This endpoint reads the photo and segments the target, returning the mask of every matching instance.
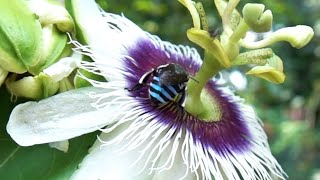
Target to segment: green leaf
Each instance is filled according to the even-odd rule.
[[[97,132],[89,134],[70,140],[70,144],[69,151],[66,153],[51,148],[46,144],[29,147],[22,147],[17,145],[6,132],[6,126],[10,113],[16,104],[23,102],[20,100],[16,103],[12,103],[10,100],[10,94],[2,87],[0,90],[0,99],[1,105],[0,112],[1,116],[0,123],[0,175],[1,179],[7,180],[26,179],[26,180],[33,179],[66,180],[70,178],[70,177],[77,168],[79,164],[88,152],[88,150],[96,139]]]

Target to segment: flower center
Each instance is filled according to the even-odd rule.
[[[221,70],[224,69],[218,61],[208,52],[205,53],[205,58],[201,67],[194,77],[198,82],[194,81],[189,81],[187,87],[188,95],[185,107],[185,110],[189,113],[204,121],[209,122],[219,121],[222,114],[221,108],[218,103],[212,95],[212,94],[208,93],[206,89],[207,82]]]

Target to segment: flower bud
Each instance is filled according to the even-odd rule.
[[[34,66],[40,61],[42,44],[41,46],[41,25],[38,21],[37,18],[30,9],[28,9],[25,1],[21,0],[2,0],[0,4],[0,66],[5,70],[10,72],[19,73],[23,73],[27,71],[29,66]]]
[[[57,27],[59,31],[66,32],[72,32],[74,28],[74,23],[72,19],[72,18],[68,12],[63,6],[58,4],[51,1],[43,0],[30,0],[28,4],[29,8],[38,16],[39,16],[39,19],[38,19],[42,26],[46,26],[51,24],[55,24]]]
[[[6,86],[10,93],[16,96],[20,97],[24,97],[32,99],[40,99],[48,97],[56,93],[59,87],[59,83],[55,82],[49,77],[46,75],[42,73],[41,73],[37,76],[30,76],[19,79],[17,74],[13,74],[7,78],[6,83],[5,81]]]
[[[8,71],[7,71],[0,67],[0,88],[8,74]]]
[[[68,43],[68,37],[65,32],[71,32],[74,28],[73,20],[64,7],[45,0],[32,0],[28,1],[18,0],[4,0],[0,2],[0,14],[2,18],[0,20],[0,66],[4,71],[16,73],[11,75],[6,82],[7,89],[14,95],[34,99],[38,99],[50,96],[57,92],[59,83],[55,78],[41,73],[53,64],[57,62],[63,57],[68,56],[71,52],[71,47]],[[27,73],[34,76],[16,75]],[[64,69],[60,69],[60,74],[65,74]],[[55,72],[57,76],[59,72]],[[64,78],[60,76],[60,80]]]
[[[0,2],[0,13],[1,17],[0,22],[0,65],[4,70],[20,74],[27,72],[37,76],[41,71],[60,59],[64,55],[71,52],[71,48],[67,44],[67,35],[61,32],[69,31],[73,30],[74,24],[70,16],[64,8],[56,5],[51,5],[45,1],[4,0]],[[35,6],[36,3],[41,6]]]

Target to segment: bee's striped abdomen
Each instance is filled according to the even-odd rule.
[[[182,91],[184,91],[184,87],[182,90],[181,87],[182,86],[176,85],[167,86],[160,83],[160,81],[159,77],[155,76],[154,75],[153,79],[150,84],[149,92],[151,101],[152,101],[157,104],[162,104],[166,103],[170,101],[174,101],[180,103],[182,98],[183,99],[184,99],[185,93]],[[176,97],[179,96],[178,98]],[[180,94],[181,92],[181,96]]]
[[[136,85],[130,88],[124,88],[130,92],[138,90],[145,85],[149,84],[149,98],[153,103],[158,105],[165,104],[169,102],[173,102],[183,107],[185,103],[186,97],[186,89],[187,83],[189,79],[188,73],[178,64],[171,63],[158,66],[156,69],[153,68],[142,75]],[[151,83],[150,81],[150,77],[152,77]]]

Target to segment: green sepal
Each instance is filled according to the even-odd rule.
[[[103,77],[99,75],[92,73],[83,69],[79,69],[76,76],[74,78],[74,82],[75,88],[79,88],[92,86],[92,84],[88,81],[82,77],[81,78],[80,74],[85,77],[89,79],[95,80],[97,81],[106,82],[107,80]],[[84,56],[82,60],[85,61],[92,61],[90,57],[86,56]]]
[[[71,16],[68,12],[63,6],[60,2],[49,0],[41,0],[43,1],[35,0],[28,0],[28,5],[33,12],[39,17],[39,21],[43,27],[53,24],[56,26],[59,31],[64,32],[72,32],[74,29],[74,24],[73,20]]]
[[[69,78],[64,78],[60,81],[59,82],[59,93],[62,93],[76,88],[74,86],[72,82],[72,81],[69,80]]]
[[[41,73],[37,76],[31,76],[23,77],[22,79],[18,79],[18,75],[17,74],[13,74],[7,78],[6,82],[5,83],[8,90],[12,95],[19,97],[23,97],[37,100],[46,98],[55,94],[59,88],[59,83],[52,80],[50,77],[43,73]]]
[[[80,28],[78,21],[77,23],[77,19],[78,17],[76,13],[77,11],[76,7],[74,6],[74,2],[71,0],[65,0],[65,7],[68,11],[71,16],[74,20],[75,27],[74,32],[74,34],[73,35],[77,37],[75,37],[81,44],[85,44],[86,43],[86,39],[84,35],[81,30],[81,26]]]
[[[36,75],[40,73],[43,70],[48,67],[52,64],[56,62],[62,57],[71,53],[71,46],[67,44],[68,40],[68,38],[66,34],[58,31],[57,27],[50,25],[52,26],[47,26],[42,29],[43,48],[41,54],[42,54],[41,59],[38,64],[34,66],[28,67],[28,71],[32,74]]]
[[[6,78],[8,74],[8,71],[4,70],[1,66],[0,69],[0,88]]]
[[[79,88],[92,86],[90,82],[83,78],[77,75],[74,78],[74,82],[75,88]],[[91,76],[95,75],[85,70],[81,69],[80,69],[78,73],[80,73],[84,76],[88,78],[91,78]]]
[[[41,26],[33,12],[28,8],[26,3],[22,0],[1,0],[0,3],[0,66],[4,68],[8,71],[18,73],[23,73],[27,71],[27,67],[34,66],[40,61],[42,44],[41,43]]]
[[[98,5],[93,3],[84,3],[84,1],[80,0],[65,0],[65,6],[69,13],[72,17],[74,21],[76,29],[76,37],[78,41],[82,44],[88,44],[92,41],[92,37],[89,36],[94,34],[93,30],[91,33],[90,28],[87,28],[88,22],[91,19],[85,18],[89,15],[90,16],[100,15],[100,10]]]

